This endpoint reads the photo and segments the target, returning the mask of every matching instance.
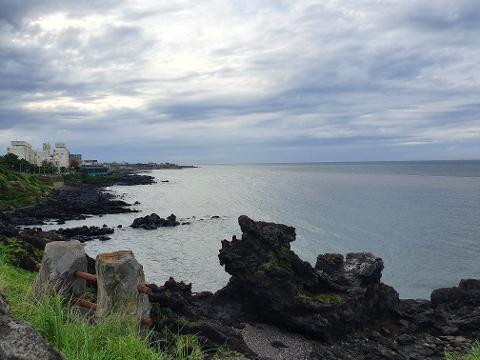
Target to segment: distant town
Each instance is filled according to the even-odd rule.
[[[157,163],[153,162],[145,163],[134,163],[122,162],[102,163],[94,159],[82,159],[82,154],[74,153],[70,152],[65,143],[55,143],[53,150],[49,143],[43,143],[42,150],[35,150],[29,142],[16,140],[17,141],[11,141],[11,145],[7,147],[6,153],[11,154],[21,160],[25,160],[31,166],[26,167],[25,171],[31,171],[41,173],[45,173],[47,169],[55,169],[57,173],[65,173],[73,171],[80,171],[90,176],[106,176],[110,172],[127,172],[158,169],[171,169],[194,168],[196,166],[183,166],[167,162],[163,163]]]

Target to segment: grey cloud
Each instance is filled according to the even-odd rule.
[[[475,71],[480,58],[480,50],[476,36],[480,15],[476,1],[461,1],[349,2],[341,7],[322,2],[264,1],[255,3],[233,2],[228,6],[184,1],[140,7],[126,2],[102,2],[102,10],[95,9],[92,1],[30,1],[8,2],[0,0],[0,25],[4,31],[0,35],[0,129],[42,136],[57,131],[81,148],[83,142],[91,145],[100,140],[112,146],[118,143],[139,146],[144,149],[159,148],[167,152],[166,145],[175,148],[183,159],[194,153],[214,161],[228,156],[229,150],[246,143],[265,153],[264,158],[274,160],[276,148],[283,157],[290,151],[301,161],[324,153],[337,158],[376,156],[374,146],[385,148],[385,154],[396,158],[449,155],[443,148],[458,144],[458,154],[480,157],[470,138],[448,139],[448,131],[463,131],[478,125],[480,79]],[[98,33],[73,26],[54,32],[43,31],[23,20],[62,10],[72,18],[93,14],[114,13],[121,22],[103,25]],[[190,31],[172,35],[165,29],[154,31],[157,17],[159,27],[170,18],[187,21],[192,13],[195,22]],[[107,106],[98,111],[83,108],[81,104],[102,106],[112,95],[142,100],[136,107]],[[25,108],[26,103],[53,100],[66,96],[79,104],[49,109]],[[230,20],[236,25],[246,23],[239,35],[215,24],[215,20]],[[199,32],[215,32],[212,43],[196,43],[190,38]],[[20,45],[10,41],[14,36],[30,39]],[[191,56],[176,58],[177,52],[191,51]],[[210,24],[197,23],[203,16],[209,16]],[[232,150],[232,161],[241,159],[241,154]],[[408,143],[424,144],[412,151]],[[225,155],[214,155],[214,147]],[[117,150],[109,155],[113,158],[121,152]],[[227,9],[233,13],[213,13]],[[174,70],[163,71],[163,65]],[[142,157],[141,148],[135,156]]]
[[[480,8],[477,0],[465,0],[451,1],[442,0],[434,2],[426,1],[410,2],[413,4],[408,7],[402,19],[412,25],[419,28],[434,31],[465,30],[480,30]]]
[[[119,6],[124,2],[121,0],[104,0],[100,1],[90,0],[13,0],[0,0],[0,21],[4,21],[16,27],[22,26],[24,19],[30,17],[35,17],[41,14],[46,14],[54,12],[67,12],[73,15],[83,15],[89,13],[96,13],[108,10]]]

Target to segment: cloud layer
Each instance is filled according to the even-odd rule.
[[[5,147],[11,139],[24,139],[38,146],[44,141],[65,141],[73,151],[107,160],[130,160],[197,162],[271,162],[355,160],[480,158],[480,9],[476,0],[419,0],[309,1],[265,0],[252,2],[211,0],[207,1],[80,1],[0,0],[0,146]]]

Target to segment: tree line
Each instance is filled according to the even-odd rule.
[[[24,159],[19,159],[17,155],[9,153],[3,156],[0,156],[0,165],[9,170],[13,171],[29,173],[34,174],[53,174],[60,172],[65,172],[69,169],[63,167],[58,170],[56,166],[51,163],[44,161],[41,166],[36,165],[29,162]]]

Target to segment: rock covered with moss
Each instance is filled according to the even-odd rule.
[[[224,240],[218,257],[231,277],[229,284],[213,294],[209,292],[193,293],[191,285],[171,279],[162,286],[151,285],[152,318],[159,337],[164,336],[165,332],[199,335],[203,343],[214,346],[225,344],[252,359],[260,358],[266,354],[254,354],[249,340],[241,329],[247,324],[272,324],[291,333],[300,333],[311,339],[317,340],[309,359],[335,360],[339,359],[382,360],[404,360],[417,359],[444,360],[446,352],[459,353],[466,351],[472,344],[472,339],[480,338],[480,280],[462,280],[458,287],[434,290],[431,300],[399,300],[396,290],[380,282],[384,262],[370,253],[320,254],[314,267],[303,261],[289,247],[295,239],[295,229],[284,225],[254,221],[243,215],[238,221],[243,233],[241,239]]]
[[[301,260],[290,248],[290,243],[295,240],[295,229],[285,225],[254,221],[246,216],[241,216],[238,221],[243,234],[241,239],[234,238],[230,241],[223,240],[219,256],[220,262],[232,276],[227,287],[229,292],[241,294],[246,307],[254,310],[262,320],[278,324],[321,340],[331,340],[381,317],[389,316],[398,303],[398,295],[393,288],[380,283],[383,261],[369,253],[357,253],[347,254],[345,261],[341,255],[324,255],[319,257],[315,269],[307,262]]]

